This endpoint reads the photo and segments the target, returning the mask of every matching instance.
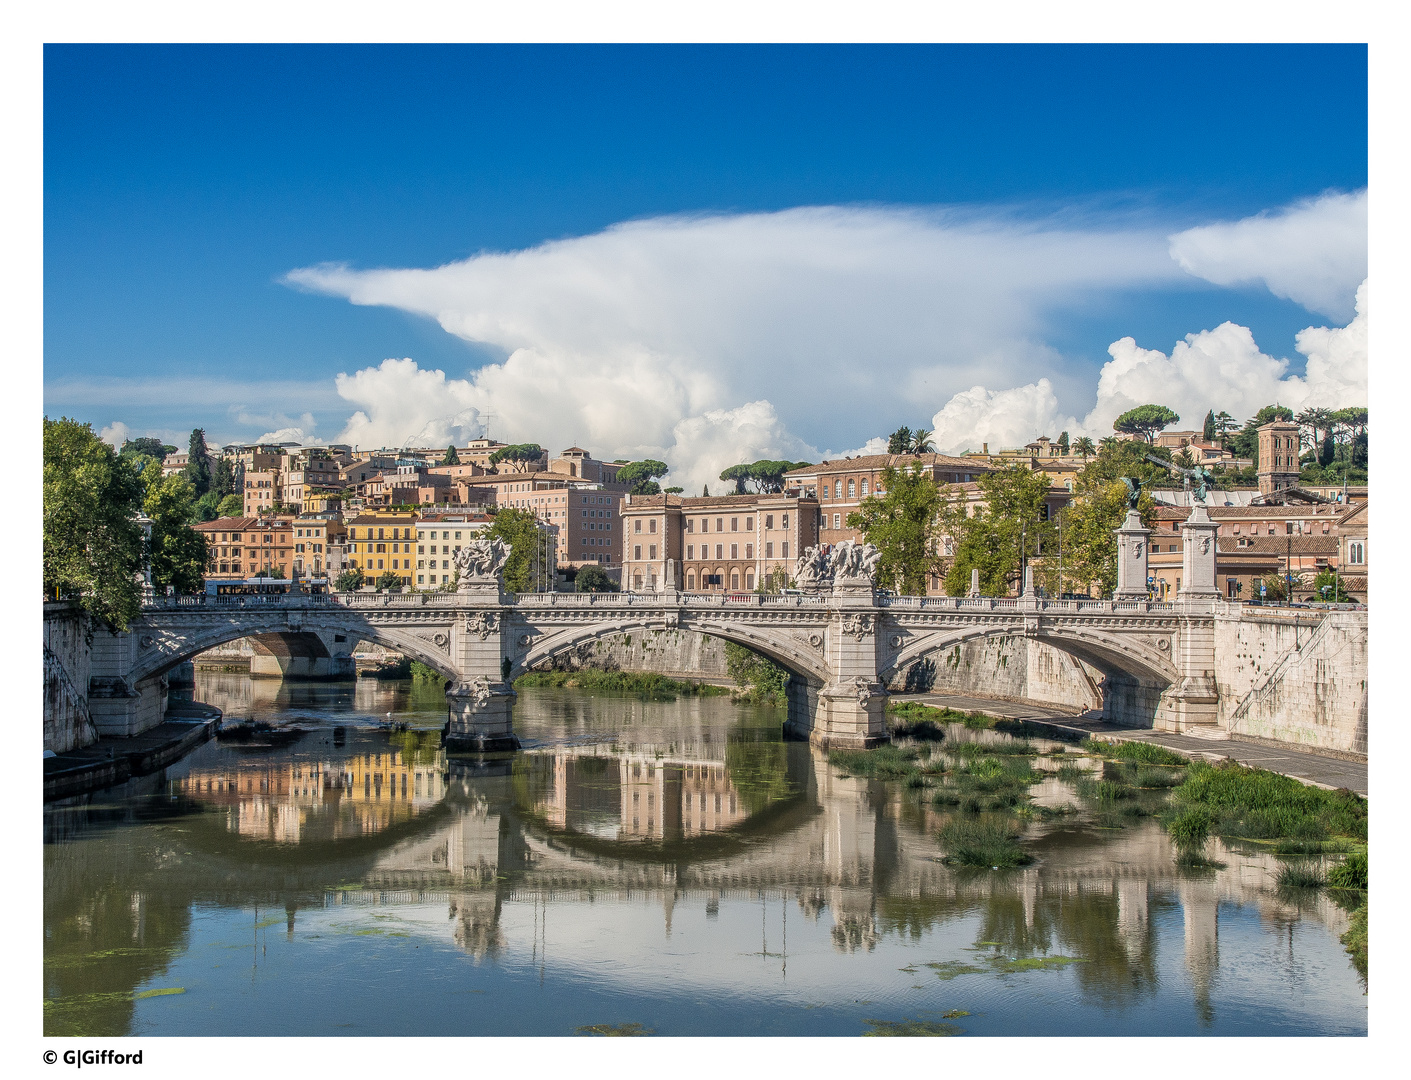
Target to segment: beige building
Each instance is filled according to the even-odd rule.
[[[446,514],[422,513],[417,522],[416,587],[428,589],[451,585],[455,576],[454,557],[461,547],[478,532],[489,527],[494,520],[488,514]]]
[[[340,547],[345,543],[347,529],[339,515],[301,516],[293,521],[293,564],[295,577],[325,578],[328,574],[328,550],[331,545]]]
[[[281,473],[276,471],[252,470],[248,469],[244,472],[243,503],[243,514],[249,518],[273,512],[276,503],[282,505]]]
[[[675,588],[687,591],[753,591],[778,570],[789,579],[801,550],[817,543],[818,502],[815,498],[789,493],[686,497],[674,495],[628,496],[622,506],[623,589],[635,591]]]

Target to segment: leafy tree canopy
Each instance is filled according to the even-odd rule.
[[[544,454],[543,448],[538,443],[523,443],[509,445],[499,448],[488,457],[488,464],[492,466],[497,465],[504,460],[516,465],[522,465],[528,462],[539,460]]]
[[[618,591],[618,587],[601,567],[592,565],[583,567],[578,571],[575,581],[576,592],[584,592],[601,593]]]
[[[1216,418],[1213,410],[1208,411],[1204,423],[1202,436],[1205,442],[1211,442],[1215,440],[1217,433]]]
[[[760,493],[777,493],[782,491],[784,473],[791,470],[804,467],[812,463],[762,459],[752,463],[735,465],[721,472],[720,479],[734,482],[736,486],[735,494],[744,494],[751,490]]]
[[[376,578],[375,587],[379,592],[396,590],[401,588],[402,582],[400,575],[391,570],[386,570]]]
[[[917,462],[908,471],[889,466],[882,473],[882,495],[869,495],[847,519],[848,527],[862,531],[866,541],[879,548],[878,582],[904,595],[925,595],[928,574],[940,572],[938,549],[942,500],[940,490]]]
[[[243,509],[243,498],[237,494],[231,494],[222,499],[219,505],[217,515],[219,517],[237,517],[242,515]]]
[[[654,459],[643,459],[625,464],[617,473],[617,481],[627,485],[632,494],[653,495],[661,493],[660,486],[655,482],[659,478],[666,475],[669,470],[665,463]]]
[[[337,591],[342,592],[355,591],[363,585],[363,576],[361,571],[356,568],[349,567],[340,572],[335,579],[334,586]]]
[[[488,536],[497,537],[510,546],[511,553],[504,570],[505,589],[515,592],[531,592],[539,560],[539,531],[535,515],[529,511],[513,507],[499,509],[488,531]]]
[[[243,466],[224,458],[217,458],[210,467],[210,492],[222,499],[240,492],[243,479]]]
[[[1113,431],[1124,434],[1137,435],[1151,443],[1158,432],[1171,424],[1179,422],[1180,416],[1165,406],[1154,404],[1146,404],[1127,411],[1117,418],[1113,425]]]
[[[889,436],[888,447],[888,453],[896,455],[909,452],[912,442],[912,433],[909,427],[904,426],[899,428]]]
[[[1057,551],[1055,522],[1044,520],[1045,501],[1050,487],[1046,474],[1019,465],[982,475],[978,483],[985,497],[985,506],[966,517],[963,493],[947,506],[943,516],[945,528],[956,544],[945,582],[946,592],[954,596],[967,594],[972,569],[979,569],[982,595],[1006,596],[1019,575],[1021,560]]]
[[[461,464],[456,448],[452,443],[447,449],[440,462],[442,466],[455,466]]]
[[[197,593],[203,588],[208,551],[206,537],[189,525],[193,515],[193,488],[183,474],[162,477],[159,470],[149,470],[143,509],[152,522],[147,547],[147,558],[153,587],[162,593],[169,585],[180,593]],[[214,494],[208,493],[201,501],[214,499]]]
[[[198,428],[191,432],[188,449],[188,461],[183,473],[191,484],[197,497],[206,494],[211,485],[210,455],[206,444],[204,429]]]
[[[43,420],[43,577],[46,594],[74,597],[91,616],[109,628],[125,629],[140,611],[139,575],[143,556],[143,531],[135,520],[145,491],[129,459],[123,459],[97,437],[90,425],[66,418],[54,420]]]
[[[164,459],[168,454],[176,452],[177,447],[163,443],[160,439],[143,437],[141,438],[125,440],[120,452],[121,456],[126,457],[145,455],[153,457],[160,461]]]

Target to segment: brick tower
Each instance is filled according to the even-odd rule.
[[[1299,458],[1299,426],[1291,421],[1274,421],[1258,428],[1258,484],[1261,494],[1265,495],[1297,485],[1300,473]]]

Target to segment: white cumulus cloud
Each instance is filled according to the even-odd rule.
[[[123,443],[131,437],[131,430],[128,425],[119,421],[115,421],[100,430],[99,435],[100,440],[112,446],[115,450],[120,449]]]
[[[1352,294],[1367,275],[1368,249],[1368,198],[1366,190],[1354,193],[1332,193],[1234,222],[1213,223],[1189,229],[1170,237],[1170,253],[1180,266],[1193,275],[1223,286],[1261,282],[1278,297],[1295,301],[1312,311],[1336,318],[1350,318]]]
[[[1242,421],[1267,404],[1278,403],[1296,410],[1312,405],[1335,408],[1368,404],[1367,287],[1365,282],[1355,291],[1355,317],[1344,328],[1308,327],[1296,336],[1296,348],[1306,359],[1304,375],[1289,375],[1290,361],[1263,353],[1249,329],[1230,322],[1187,336],[1168,353],[1142,348],[1129,336],[1109,345],[1110,360],[1101,368],[1093,408],[1080,420],[1061,411],[1056,395],[1046,379],[1009,390],[991,391],[980,385],[953,396],[933,419],[938,450],[956,452],[989,442],[992,450],[1023,445],[1041,433],[1055,438],[1061,430],[1098,439],[1112,433],[1112,422],[1126,410],[1147,403],[1165,404],[1181,416],[1181,428],[1199,429],[1208,410],[1225,411]]]

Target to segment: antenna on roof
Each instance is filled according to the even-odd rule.
[[[491,439],[490,430],[490,421],[497,419],[496,414],[487,412],[480,414],[484,425],[484,437],[487,441]]]

